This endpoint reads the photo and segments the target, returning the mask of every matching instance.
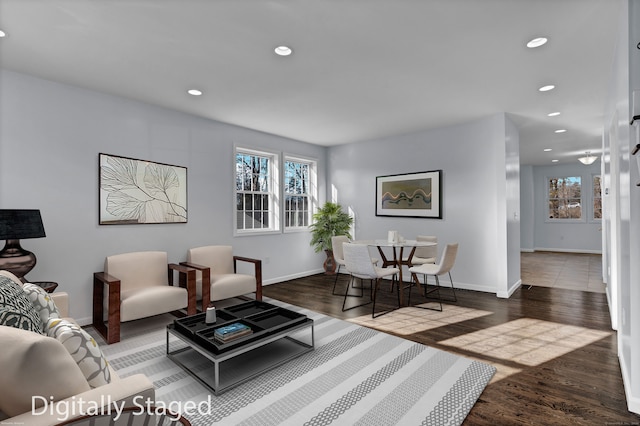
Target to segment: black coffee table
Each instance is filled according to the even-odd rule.
[[[174,323],[167,326],[167,356],[208,387],[218,395],[246,381],[314,349],[314,339],[313,320],[300,313],[261,301],[250,301],[218,310],[215,324],[205,324],[205,313],[198,314],[174,320]],[[251,329],[251,333],[222,343],[215,339],[216,329],[238,323]],[[169,339],[173,336],[178,339]]]

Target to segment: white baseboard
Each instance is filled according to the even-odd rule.
[[[266,285],[274,284],[294,279],[301,278],[325,272],[323,268],[301,272],[284,276],[277,277],[266,280],[263,280],[263,286]]]
[[[619,362],[621,369],[627,404],[629,411],[635,413],[640,414],[640,395],[634,395],[632,392],[632,385],[631,381],[630,372],[626,367],[627,365],[624,358],[624,351],[619,351]]]
[[[522,280],[520,279],[510,288],[505,292],[499,292],[495,295],[499,298],[509,298],[514,292],[520,288],[522,284]]]
[[[602,254],[602,250],[595,250],[577,249],[555,248],[534,248],[533,251],[554,252],[576,253],[589,254]]]
[[[91,317],[87,317],[83,318],[74,318],[74,320],[78,325],[83,326],[87,326],[92,325],[93,321],[93,318]]]

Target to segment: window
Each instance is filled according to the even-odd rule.
[[[285,158],[284,173],[284,224],[285,230],[289,230],[299,228],[306,228],[310,225],[311,221],[312,208],[315,197],[315,175],[316,163],[312,161],[293,158]]]
[[[593,220],[602,220],[602,205],[601,182],[601,175],[594,175],[593,178]]]
[[[236,186],[236,205],[235,218],[236,222],[235,229],[237,233],[274,231],[279,229],[277,217],[277,184],[276,180],[277,172],[277,156],[273,154],[241,149],[237,148],[236,153],[235,164]]]
[[[284,164],[284,225],[285,229],[306,228],[311,224],[311,214],[315,193],[315,173],[316,165],[314,161],[304,160],[293,158],[286,158]]]
[[[581,194],[581,176],[573,177],[554,177],[548,179],[548,219],[582,219]]]

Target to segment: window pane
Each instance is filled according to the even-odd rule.
[[[275,197],[270,198],[272,167],[277,167],[276,157],[269,154],[262,155],[250,152],[236,152],[235,159],[236,175],[235,179],[236,201],[236,213],[237,229],[256,230],[268,228],[268,217],[275,208],[270,204]]]
[[[244,224],[244,214],[243,212],[238,210],[236,214],[236,229],[244,229],[245,225]]]
[[[593,179],[593,219],[602,219],[602,208],[601,187],[601,176],[594,176]]]
[[[581,177],[555,177],[549,179],[548,200],[548,218],[553,219],[579,219],[582,217],[581,194]]]
[[[286,226],[291,227],[299,227],[308,226],[310,222],[310,214],[309,207],[311,203],[311,185],[310,178],[312,165],[311,163],[288,160],[285,163],[284,185],[285,197],[285,213],[290,214],[286,219]]]

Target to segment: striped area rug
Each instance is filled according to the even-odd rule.
[[[472,360],[274,300],[267,301],[303,313],[314,320],[316,349],[230,390],[218,397],[166,357],[166,337],[165,326],[174,319],[168,315],[126,324],[123,340],[116,344],[101,346],[106,357],[121,377],[142,372],[153,381],[156,388],[156,398],[162,406],[185,414],[194,426],[225,425],[446,425],[460,425],[495,372],[494,366]],[[100,342],[97,332],[88,330]]]

